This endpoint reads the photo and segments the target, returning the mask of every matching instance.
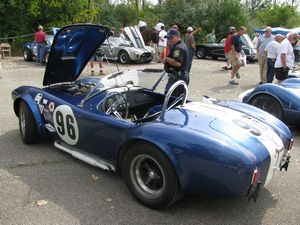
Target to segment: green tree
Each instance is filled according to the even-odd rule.
[[[296,8],[285,4],[280,5],[274,4],[276,5],[269,5],[269,7],[267,7],[261,10],[256,13],[256,17],[260,24],[264,26],[278,27],[278,26],[290,28],[300,26],[300,17],[299,12],[297,12]]]
[[[217,8],[215,10],[214,16],[211,20],[212,25],[215,29],[216,33],[219,38],[219,40],[227,36],[228,34],[228,30],[230,26],[234,26],[237,30],[240,26],[246,26],[247,28],[247,13],[245,9],[239,0],[221,0]]]

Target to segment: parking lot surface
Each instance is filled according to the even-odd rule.
[[[35,145],[24,145],[19,137],[18,121],[12,109],[11,91],[18,86],[25,85],[42,87],[42,83],[45,66],[36,66],[34,62],[25,62],[21,57],[14,57],[0,60],[0,126],[0,225],[16,224],[20,225],[39,224],[48,225],[62,224],[66,225],[89,224],[93,225],[100,224],[148,225],[159,224],[178,225],[195,224],[227,224],[272,225],[276,224],[293,225],[300,224],[300,146],[300,129],[292,127],[295,141],[290,166],[288,172],[278,172],[268,186],[260,192],[257,202],[248,202],[247,198],[227,199],[203,195],[199,196],[188,195],[172,207],[162,210],[152,210],[147,208],[135,201],[125,185],[121,176],[90,166],[55,148],[52,141],[45,141]],[[207,95],[215,98],[237,100],[240,93],[257,85],[259,80],[258,64],[249,64],[240,70],[241,77],[239,86],[228,86],[229,72],[221,70],[226,61],[209,59],[203,60],[194,59],[189,90],[189,99],[201,101],[202,95]],[[151,63],[147,65],[119,65],[120,70],[148,67],[155,68],[162,68],[161,64]],[[117,71],[115,63],[104,63],[104,72],[109,73]],[[91,75],[88,65],[81,76],[83,77]]]

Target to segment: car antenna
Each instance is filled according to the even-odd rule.
[[[106,37],[108,44],[110,52],[112,53],[113,49],[112,50],[111,44],[109,40],[109,36],[106,36]],[[118,66],[117,61],[118,58],[116,57],[114,60],[118,73],[120,71]]]

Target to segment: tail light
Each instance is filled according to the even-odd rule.
[[[258,169],[256,168],[253,173],[251,183],[252,185],[256,185],[258,182],[260,177],[260,173]]]

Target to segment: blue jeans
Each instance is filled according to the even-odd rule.
[[[276,59],[267,58],[267,81],[268,83],[272,83],[273,81],[274,76],[275,72],[274,66],[275,64]]]
[[[37,51],[36,62],[38,63],[42,63],[44,60],[43,61],[45,49],[45,44],[43,43],[37,43]]]

